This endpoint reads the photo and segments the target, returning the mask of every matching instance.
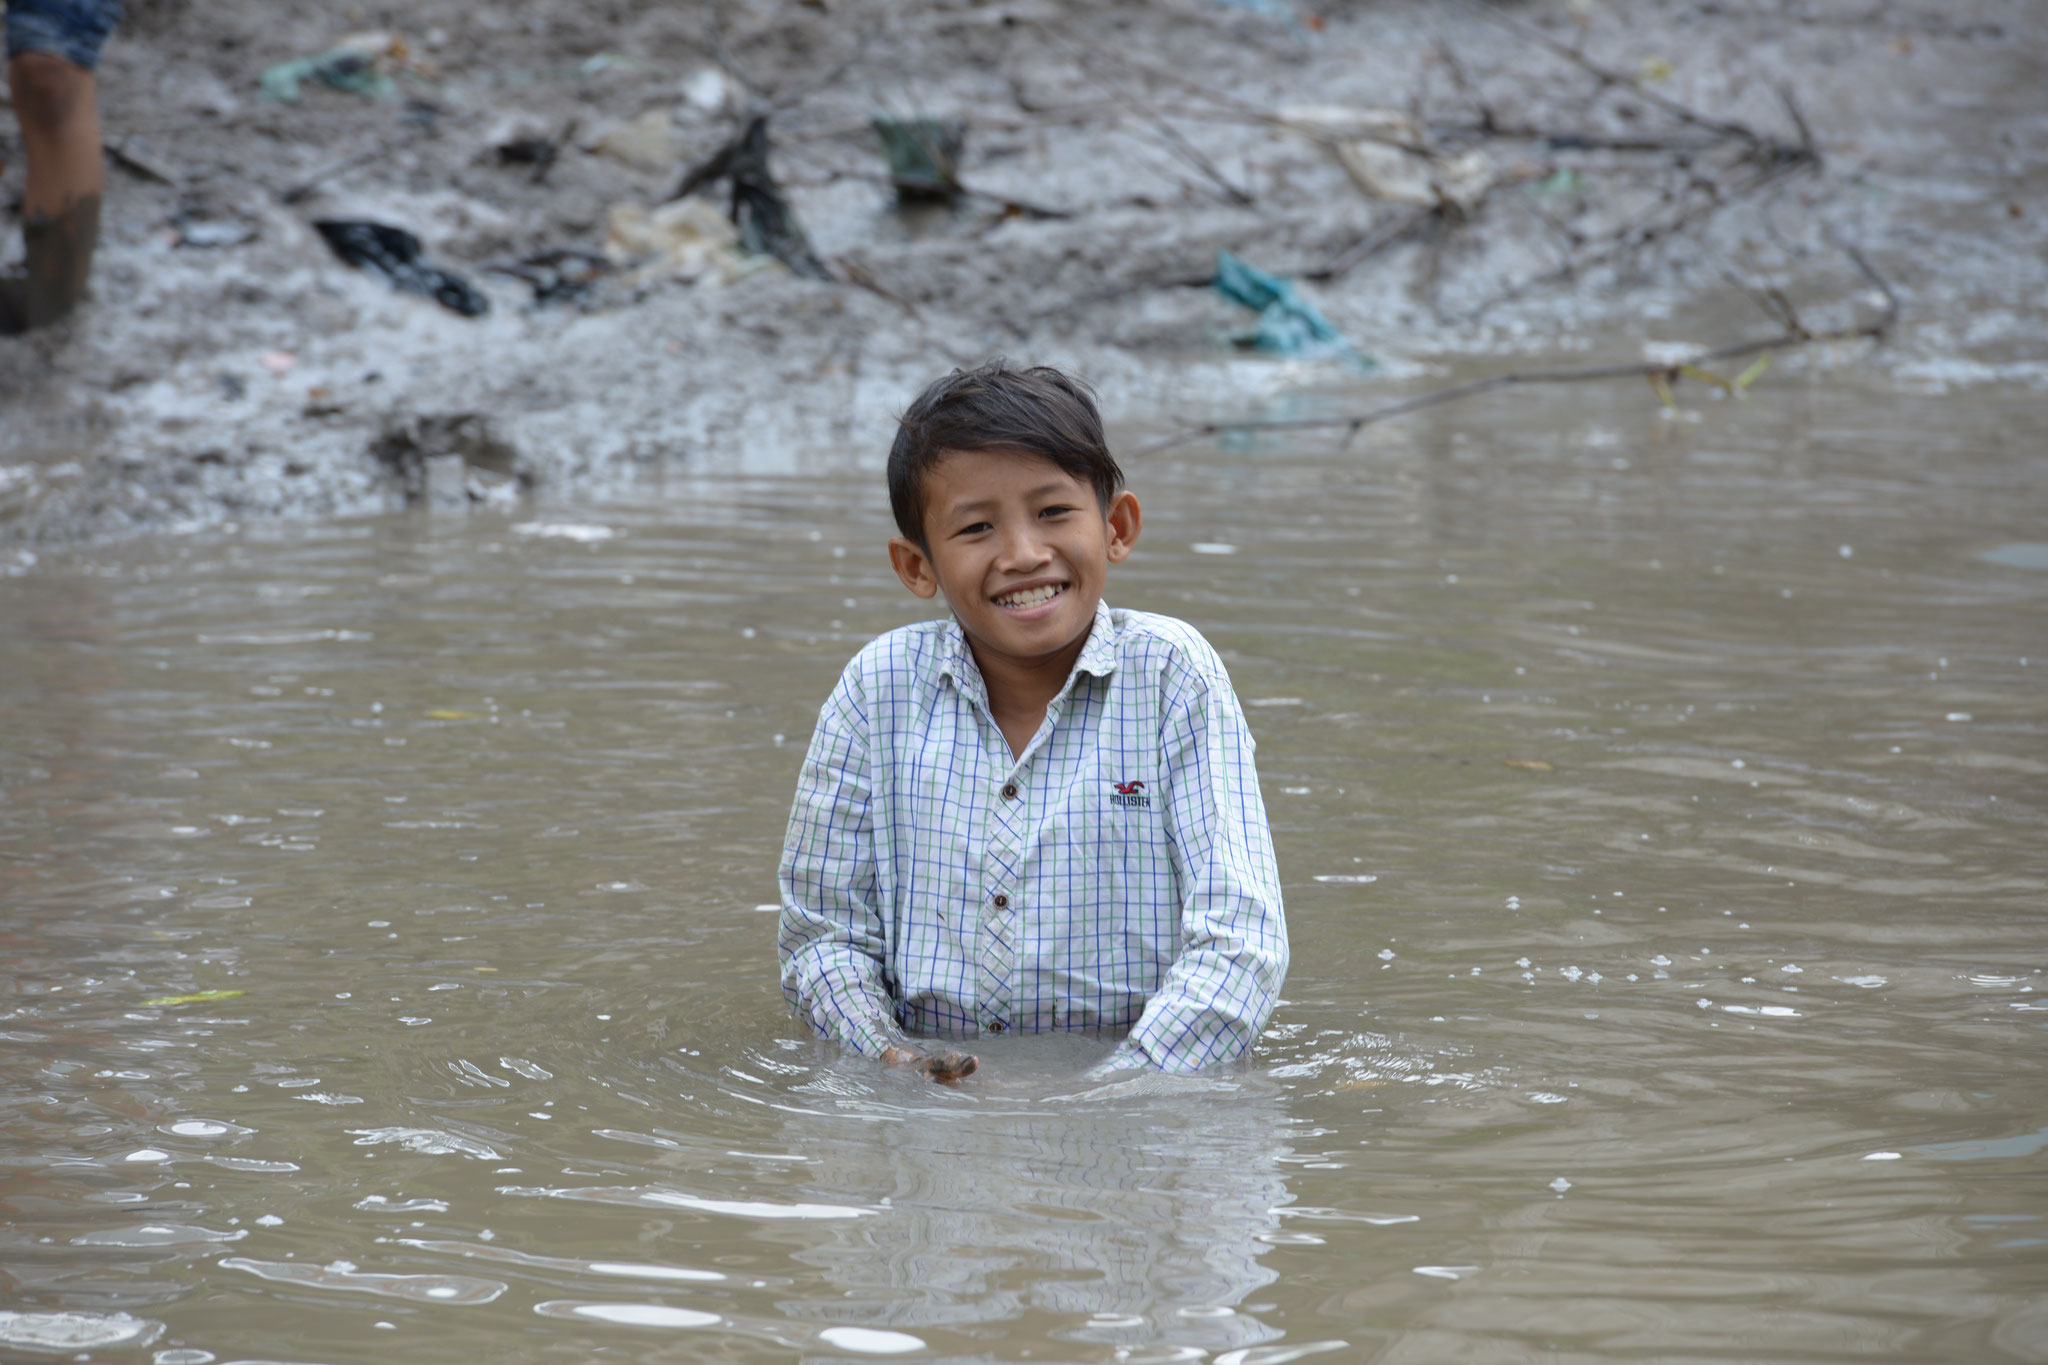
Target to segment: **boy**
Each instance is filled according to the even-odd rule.
[[[950,1084],[976,1068],[973,1056],[926,1040],[1057,1029],[1129,1030],[1103,1068],[1189,1071],[1241,1055],[1259,1035],[1275,1004],[1289,958],[1278,877],[1244,717],[1216,652],[1185,622],[1102,604],[1107,568],[1129,556],[1142,524],[1085,388],[1053,369],[1009,370],[999,361],[934,382],[903,416],[887,465],[897,535],[887,546],[898,577],[921,599],[943,593],[952,617],[883,634],[857,654],[822,710],[798,783],[780,871],[782,980],[786,997],[817,1034]]]

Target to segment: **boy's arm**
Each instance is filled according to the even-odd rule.
[[[1168,831],[1183,894],[1181,953],[1131,1031],[1104,1065],[1109,1070],[1140,1068],[1185,1072],[1238,1057],[1255,1042],[1273,1011],[1290,958],[1275,858],[1243,714],[1218,662],[1214,672],[1192,669],[1169,692],[1163,740]]]
[[[813,1031],[877,1059],[905,1043],[885,981],[887,938],[879,900],[871,810],[867,725],[859,688],[850,669],[822,710],[799,776],[779,871],[782,908],[778,943],[784,994]]]

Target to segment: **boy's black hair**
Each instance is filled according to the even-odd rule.
[[[890,498],[896,524],[904,537],[928,550],[924,524],[926,475],[950,451],[1012,451],[1039,455],[1093,488],[1104,512],[1123,484],[1123,473],[1107,447],[1100,416],[1087,384],[1044,365],[1016,371],[999,358],[971,370],[957,370],[927,386],[901,418],[886,467]]]

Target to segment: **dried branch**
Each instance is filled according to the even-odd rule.
[[[1341,277],[1371,257],[1421,231],[1442,215],[1438,206],[1419,206],[1374,227],[1367,235],[1328,264],[1302,273],[1305,278],[1317,282],[1324,282]]]
[[[1516,282],[1482,301],[1465,315],[1465,321],[1475,320],[1494,308],[1516,300],[1536,290],[1573,277],[1587,269],[1677,233],[1733,203],[1798,170],[1810,168],[1813,163],[1801,160],[1771,162],[1733,185],[1696,177],[1675,209],[1655,211],[1622,225],[1558,267]]]
[[[1466,6],[1497,25],[1579,67],[1607,86],[1626,88],[1643,100],[1685,123],[1707,129],[1725,137],[1738,139],[1756,148],[1782,148],[1747,126],[1715,118],[1698,112],[1649,88],[1637,78],[1601,65],[1537,29],[1509,16],[1487,0],[1464,0]]]
[[[1901,304],[1892,287],[1855,246],[1835,241],[1868,283],[1884,297],[1884,305],[1876,317],[1837,329],[1814,333],[1794,321],[1777,335],[1703,350],[1677,362],[1647,362],[1512,372],[1449,386],[1364,412],[1329,417],[1213,422],[1190,426],[1139,447],[1134,454],[1147,454],[1229,431],[1342,429],[1346,441],[1365,427],[1506,388],[1550,384],[1578,384],[1632,378],[1648,380],[1664,394],[1687,373],[1699,378],[1705,365],[1817,343],[1886,337],[1896,323]]]

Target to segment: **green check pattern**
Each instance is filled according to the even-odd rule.
[[[813,1031],[872,1057],[908,1037],[973,1038],[985,1033],[1066,1029],[1128,1030],[1110,1065],[1184,1072],[1235,1058],[1252,1046],[1275,1007],[1289,957],[1280,886],[1247,725],[1220,658],[1198,631],[1174,618],[1101,606],[1075,668],[1021,757],[1013,757],[991,714],[983,681],[957,621],[924,622],[883,634],[854,657],[822,710],[801,772],[780,867],[782,988]]]

